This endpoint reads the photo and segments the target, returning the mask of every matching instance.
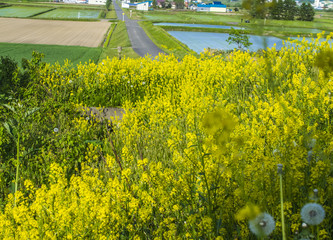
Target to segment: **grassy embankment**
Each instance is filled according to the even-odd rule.
[[[109,31],[109,36],[106,38],[110,38],[110,40],[108,46],[104,46],[100,59],[101,60],[106,58],[109,57],[109,58],[118,57],[118,46],[122,47],[121,57],[139,58],[139,55],[135,53],[133,49],[131,47],[131,43],[128,36],[125,23],[121,21],[120,21],[116,23],[115,22],[116,26],[110,29],[113,31]]]
[[[333,31],[333,27],[332,14],[329,12],[316,12],[315,20],[311,22],[300,21],[266,20],[266,22],[260,20],[252,21],[248,24],[243,24],[242,26],[246,27],[249,33],[259,35],[268,35],[280,37],[299,36],[311,36],[311,32],[315,29],[314,31],[326,31],[326,33]],[[136,19],[140,19],[153,22],[153,23],[164,22],[194,23],[199,24],[228,25],[230,26],[241,25],[241,19],[247,19],[246,15],[242,13],[227,14],[203,13],[188,11],[156,10],[158,11],[146,12],[139,12],[133,11],[132,16]],[[163,28],[168,31],[172,30],[183,31],[202,31],[215,32],[228,33],[229,29],[221,29],[215,28],[209,29],[185,27],[172,27],[168,26]]]
[[[185,45],[173,37],[169,34],[162,28],[155,26],[150,22],[146,22],[142,21],[143,22],[139,22],[139,24],[144,30],[150,39],[160,48],[165,52],[169,54],[173,54],[178,58],[182,59],[184,56],[189,54],[196,55],[196,53]]]

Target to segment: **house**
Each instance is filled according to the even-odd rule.
[[[227,10],[226,5],[225,5],[220,2],[212,2],[214,3],[204,4],[198,4],[197,7],[197,11],[212,12],[227,12]]]
[[[70,4],[74,3],[77,3],[76,0],[63,0],[64,3],[72,3]]]
[[[136,9],[139,10],[144,11],[148,11],[149,9],[152,5],[152,1],[144,1],[146,2],[137,3],[136,5]]]
[[[131,3],[130,0],[126,0],[122,1],[122,6],[120,7],[125,8],[131,8],[136,9],[137,3]]]
[[[106,5],[106,0],[88,0],[88,4],[101,5]]]

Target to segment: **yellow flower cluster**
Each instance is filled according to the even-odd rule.
[[[316,53],[331,48],[327,40],[320,43],[316,40],[309,42],[304,41],[288,44],[279,51],[273,48],[260,55],[237,51],[225,58],[217,56],[201,57],[187,56],[180,62],[172,56],[160,56],[154,60],[149,58],[117,60],[105,60],[98,64],[91,63],[79,65],[73,70],[68,64],[48,66],[41,74],[45,88],[54,96],[80,104],[101,105],[108,106],[120,104],[127,110],[122,120],[113,120],[113,133],[109,136],[100,136],[101,145],[87,144],[87,155],[82,157],[79,174],[66,178],[66,166],[51,164],[48,183],[38,188],[26,180],[26,187],[17,194],[17,207],[13,207],[13,196],[9,195],[5,209],[0,215],[0,239],[168,239],[250,239],[250,233],[247,224],[241,221],[243,217],[234,215],[249,202],[272,214],[276,221],[276,229],[271,236],[275,239],[281,239],[281,229],[279,187],[277,164],[284,164],[285,217],[288,237],[292,235],[301,225],[300,210],[315,187],[319,190],[319,202],[324,205],[327,215],[321,227],[321,239],[330,239],[332,232],[333,181],[332,172],[333,131],[332,127],[333,107],[331,96],[333,89],[333,75],[325,73],[314,65]],[[85,129],[90,127],[80,119],[73,119],[75,127],[83,137]]]

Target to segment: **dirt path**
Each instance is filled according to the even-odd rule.
[[[5,18],[0,18],[0,42],[17,43],[43,44],[58,45],[71,45],[75,46],[98,47],[101,43],[111,23],[107,22],[97,22],[65,21],[43,20],[27,19]]]

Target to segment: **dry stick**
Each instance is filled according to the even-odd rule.
[[[107,130],[108,136],[112,149],[113,152],[115,156],[117,162],[120,168],[121,172],[123,171],[123,167],[122,166],[119,158],[115,148],[114,145],[113,141],[112,141],[110,133],[108,128],[106,124],[106,128]],[[126,176],[124,176],[127,183],[130,191],[131,191],[131,186]]]
[[[283,170],[283,166],[282,164],[278,164],[278,174],[280,178],[280,193],[281,209],[281,216],[282,232],[282,239],[284,240],[288,239],[286,238],[285,229],[284,212],[283,197],[283,189],[282,185],[283,183],[282,178]]]

